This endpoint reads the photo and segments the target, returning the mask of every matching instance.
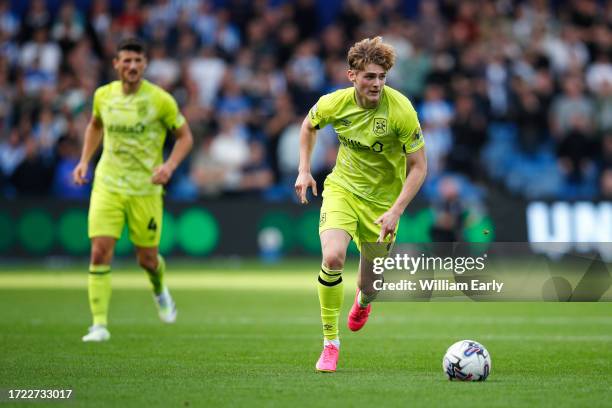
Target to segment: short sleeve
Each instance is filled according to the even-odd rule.
[[[101,90],[97,89],[94,94],[93,101],[92,112],[92,116],[96,118],[101,120],[101,106],[100,108],[101,100]]]
[[[162,99],[160,116],[163,124],[168,130],[173,131],[181,127],[185,123],[185,119],[179,110],[176,102],[173,97],[168,94],[163,94]]]
[[[321,129],[323,128],[332,121],[332,119],[329,114],[330,110],[330,100],[331,98],[329,94],[328,94],[321,97],[317,102],[310,110],[308,114],[309,119],[313,127],[317,129]]]
[[[399,110],[397,117],[396,127],[399,139],[403,149],[404,153],[408,154],[419,150],[425,145],[423,135],[416,111],[414,109],[408,100],[406,99],[398,105]]]

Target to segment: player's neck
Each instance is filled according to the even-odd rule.
[[[136,93],[139,89],[143,81],[141,78],[138,82],[133,83],[129,83],[125,81],[121,81],[123,94],[127,95]]]
[[[366,109],[372,109],[377,108],[380,102],[380,97],[377,102],[373,103],[374,102],[368,101],[366,97],[361,96],[355,89],[354,93],[354,97],[355,101],[359,107]]]

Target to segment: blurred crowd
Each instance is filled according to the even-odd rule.
[[[346,53],[353,41],[379,35],[396,48],[397,60],[387,83],[409,96],[418,112],[426,142],[430,173],[422,194],[435,201],[449,177],[459,194],[478,197],[490,185],[527,198],[612,199],[612,1],[480,0],[422,0],[412,9],[399,0],[368,1],[364,0],[326,1],[337,5],[334,15],[324,21],[317,0],[276,1],[258,0],[199,1],[189,0],[62,1],[54,10],[43,0],[30,0],[22,12],[15,12],[10,1],[0,0],[0,190],[3,197],[50,195],[69,198],[88,197],[88,189],[72,186],[70,173],[78,158],[95,88],[116,78],[111,63],[119,39],[135,35],[147,41],[149,61],[146,77],[173,93],[191,126],[196,142],[190,158],[179,168],[167,190],[171,198],[189,200],[204,196],[257,195],[269,200],[291,200],[298,162],[299,126],[305,114],[322,94],[351,85],[346,81]],[[313,172],[320,183],[334,165],[338,144],[332,128],[320,130],[313,156]]]

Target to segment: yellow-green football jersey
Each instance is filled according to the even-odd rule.
[[[123,93],[121,81],[115,81],[97,89],[94,95],[92,115],[101,120],[104,128],[103,149],[102,155],[96,169],[94,183],[110,191],[130,195],[144,195],[161,194],[162,186],[153,184],[151,180],[154,168],[163,163],[163,147],[167,130],[172,131],[182,126],[185,122],[173,97],[161,88],[143,79],[137,92],[127,95]]]
[[[354,87],[339,90],[321,97],[309,112],[310,123],[316,128],[322,128],[331,123],[339,138],[340,146],[335,167],[326,180],[335,184],[365,199],[390,206],[399,195],[406,177],[406,155],[420,149],[425,145],[417,115],[410,101],[399,92],[385,85],[378,107],[369,109],[363,108],[356,103]]]

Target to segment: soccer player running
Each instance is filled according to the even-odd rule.
[[[175,304],[164,282],[165,261],[158,251],[162,222],[162,186],[169,181],[174,171],[191,149],[193,142],[191,131],[172,96],[157,86],[142,78],[147,65],[144,44],[136,39],[127,39],[120,42],[113,63],[119,79],[97,89],[94,95],[92,116],[85,132],[84,144],[80,161],[73,171],[74,183],[81,185],[88,182],[87,175],[90,160],[103,140],[103,152],[95,172],[88,217],[88,234],[91,240],[91,253],[88,285],[89,303],[93,318],[93,324],[82,340],[86,342],[97,342],[109,340],[110,334],[107,328],[107,319],[111,290],[111,266],[115,245],[127,220],[130,239],[135,246],[138,263],[145,269],[151,283],[160,319],[167,323],[174,323],[177,313]],[[167,130],[173,133],[177,140],[168,159],[164,162],[162,152]]]
[[[321,372],[335,372],[340,348],[338,321],[343,299],[342,274],[348,246],[352,238],[363,254],[363,243],[385,242],[385,254],[394,238],[400,216],[419,190],[425,178],[427,169],[424,141],[416,113],[409,100],[399,92],[385,85],[386,75],[394,64],[395,54],[393,47],[383,42],[380,36],[355,43],[348,52],[348,78],[354,86],[322,96],[311,109],[301,125],[299,173],[295,185],[295,191],[302,203],[306,205],[308,187],[317,196],[317,187],[310,170],[311,154],[315,143],[317,130],[331,124],[334,128],[341,144],[334,169],[325,180],[319,228],[322,251],[322,264],[318,279],[318,289],[324,338],[324,347],[315,369]],[[348,326],[353,331],[360,330],[367,321],[375,295],[360,278],[355,300],[348,317]],[[360,268],[372,268],[367,262],[360,262]]]

